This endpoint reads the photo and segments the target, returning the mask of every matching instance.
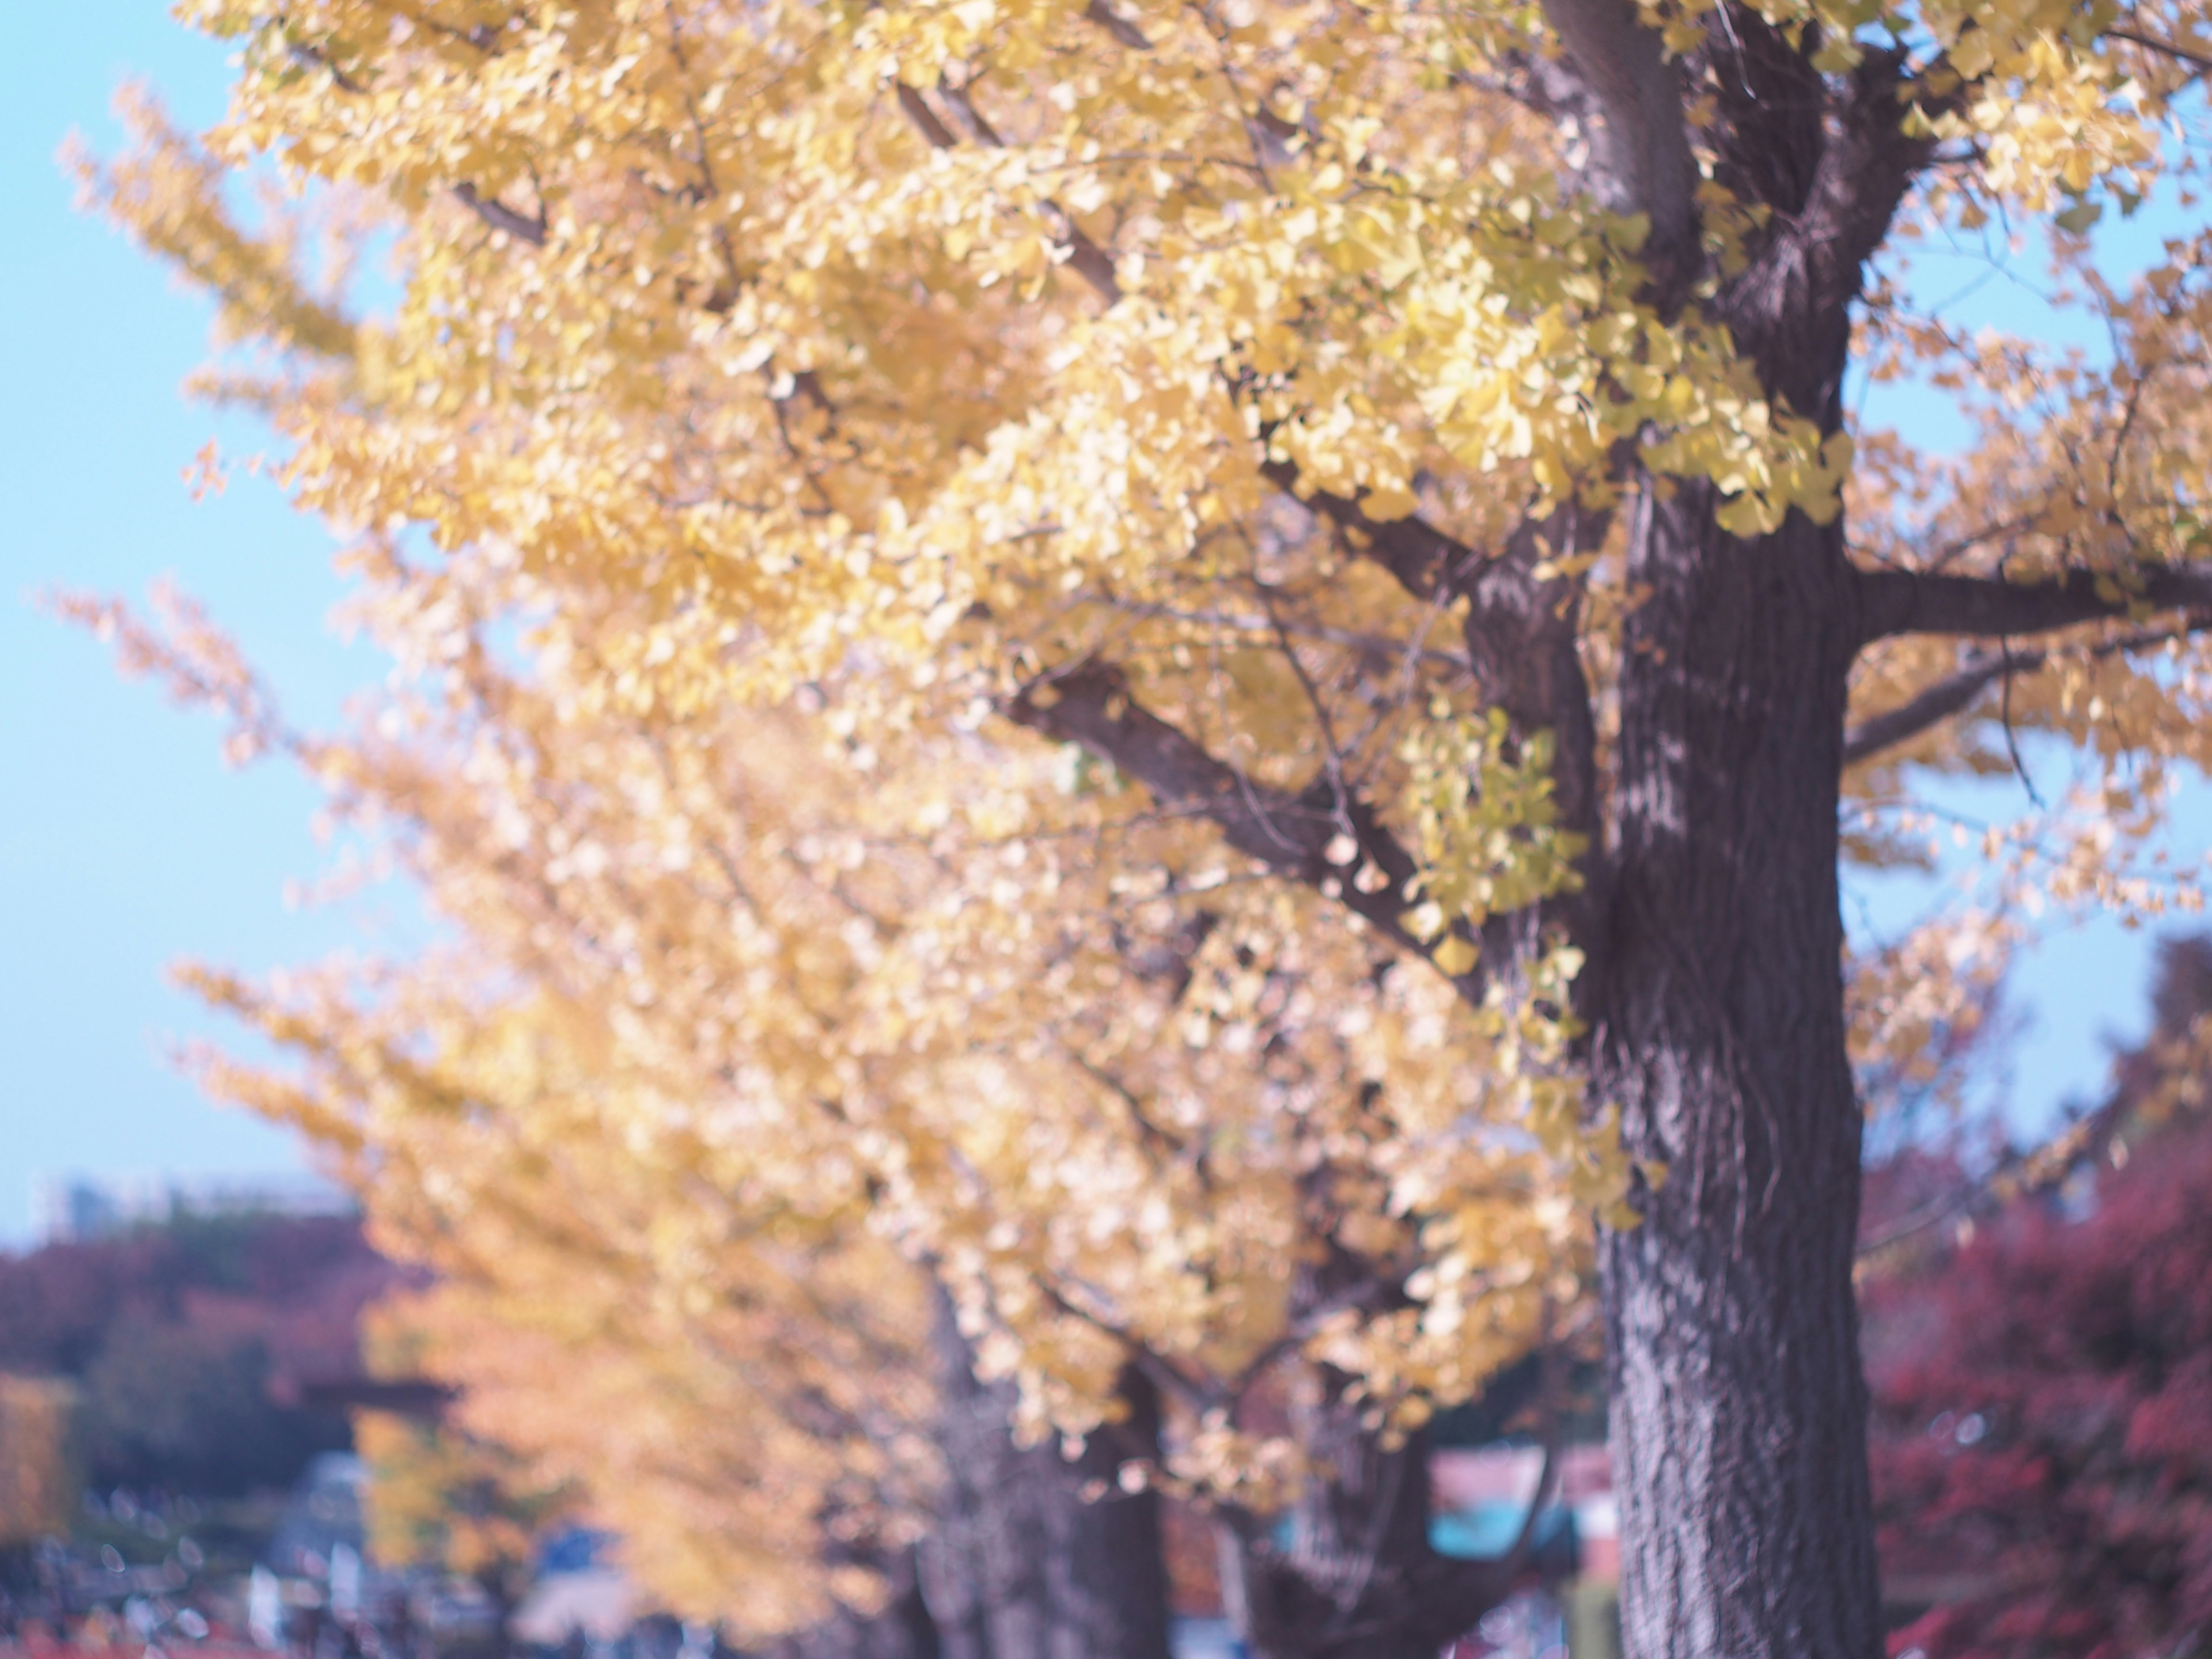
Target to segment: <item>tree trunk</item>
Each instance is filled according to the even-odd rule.
[[[1224,1603],[1234,1626],[1256,1659],[1432,1659],[1446,1644],[1471,1628],[1510,1589],[1511,1569],[1442,1557],[1430,1546],[1431,1493],[1426,1436],[1417,1434],[1393,1449],[1361,1424],[1358,1406],[1332,1399],[1300,1411],[1299,1440],[1327,1474],[1310,1482],[1285,1517],[1224,1516],[1217,1521]]]
[[[1646,480],[1631,528],[1629,580],[1651,590],[1626,627],[1621,678],[1613,951],[1596,994],[1595,1097],[1620,1105],[1631,1149],[1668,1165],[1664,1181],[1640,1196],[1643,1224],[1602,1240],[1613,1455],[1621,1510],[1624,1638],[1631,1659],[1874,1659],[1881,1652],[1852,1273],[1862,1129],[1844,1046],[1838,858],[1838,782],[1847,679],[1858,630],[1839,525],[1820,528],[1794,513],[1774,536],[1743,543],[1714,528],[1711,489],[1683,483],[1664,496]]]
[[[1157,1455],[1159,1428],[1158,1398],[1133,1370],[1122,1379],[1128,1419],[1095,1434],[1080,1459],[1067,1461],[1054,1444],[1017,1447],[1011,1430],[1012,1389],[979,1382],[948,1310],[939,1316],[938,1340],[944,1402],[940,1437],[948,1476],[937,1526],[920,1550],[920,1589],[945,1659],[1169,1659],[1169,1609],[1158,1498],[1150,1489],[1127,1493],[1116,1480],[1124,1460]]]
[[[918,1583],[914,1557],[910,1553],[893,1574],[891,1599],[881,1612],[869,1618],[842,1609],[821,1624],[778,1643],[769,1650],[766,1659],[941,1659],[941,1645]]]

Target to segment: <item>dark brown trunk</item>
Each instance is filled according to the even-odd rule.
[[[1429,1659],[1501,1600],[1510,1583],[1504,1569],[1441,1557],[1429,1546],[1431,1496],[1425,1435],[1390,1449],[1361,1423],[1358,1407],[1334,1401],[1302,1410],[1298,1438],[1327,1474],[1310,1483],[1291,1510],[1279,1520],[1227,1516],[1218,1522],[1224,1598],[1231,1620],[1256,1659]]]
[[[1611,1438],[1621,1508],[1624,1644],[1632,1659],[1874,1659],[1881,1652],[1851,1265],[1860,1170],[1860,1120],[1844,1042],[1837,817],[1846,678],[1857,637],[1839,526],[1819,527],[1794,514],[1773,537],[1742,543],[1715,529],[1709,489],[1681,484],[1665,498],[1646,484],[1631,530],[1630,579],[1651,589],[1627,628],[1622,672],[1613,953],[1595,1000],[1596,1097],[1620,1103],[1632,1150],[1668,1165],[1664,1181],[1640,1198],[1643,1224],[1602,1241],[1610,1354]]]
[[[1156,1395],[1133,1371],[1122,1381],[1128,1419],[1097,1434],[1079,1460],[1065,1459],[1055,1444],[1017,1447],[1011,1430],[1012,1390],[1008,1385],[980,1382],[948,1312],[939,1320],[944,1402],[940,1437],[948,1476],[937,1526],[919,1553],[921,1592],[945,1659],[1169,1659],[1169,1614],[1159,1499],[1151,1490],[1127,1493],[1115,1478],[1123,1461],[1157,1454],[1159,1427]]]

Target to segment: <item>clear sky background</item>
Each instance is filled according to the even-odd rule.
[[[171,572],[231,629],[298,717],[326,722],[382,665],[366,648],[342,644],[325,621],[338,595],[324,531],[290,512],[271,485],[234,471],[228,492],[194,504],[180,474],[210,434],[233,456],[263,447],[252,428],[182,400],[179,386],[206,348],[209,313],[103,225],[77,214],[53,152],[73,127],[102,149],[117,142],[107,100],[125,76],[150,78],[187,124],[205,125],[221,112],[224,51],[175,27],[157,0],[82,0],[23,10],[0,69],[0,1247],[26,1242],[31,1181],[40,1174],[283,1174],[303,1170],[300,1152],[279,1133],[203,1102],[163,1058],[175,1038],[224,1033],[162,979],[166,963],[190,955],[255,971],[368,944],[408,916],[291,910],[284,890],[323,866],[307,826],[316,798],[280,766],[226,771],[209,720],[177,714],[147,686],[119,682],[97,644],[36,611],[30,596],[56,583],[142,597],[153,578]],[[2141,1032],[2148,940],[2101,923],[2053,939],[2020,970],[2014,989],[2031,1026],[2011,1058],[2014,1120],[2033,1125],[2066,1097],[2094,1094],[2104,1078],[2106,1036]],[[2027,289],[2001,277],[1957,302],[1954,317],[2021,325],[2037,309]],[[2138,264],[2173,221],[2150,217],[2109,235],[2117,261]],[[1944,430],[1907,391],[1879,393],[1869,411],[1934,435]],[[1926,258],[1917,287],[1931,299],[1974,281],[1981,267]],[[2199,856],[2212,817],[2197,792],[2177,851]]]
[[[176,26],[158,0],[82,0],[22,9],[0,77],[0,1246],[25,1239],[32,1179],[41,1172],[264,1174],[303,1168],[290,1139],[241,1115],[207,1105],[163,1058],[173,1039],[222,1030],[164,981],[164,964],[187,954],[254,969],[328,955],[352,939],[362,917],[287,909],[285,885],[323,867],[309,825],[315,794],[277,764],[234,773],[221,764],[214,722],[176,713],[148,685],[120,682],[98,644],[35,609],[31,596],[57,584],[143,597],[152,579],[170,572],[231,628],[298,715],[325,722],[382,667],[366,648],[343,646],[324,623],[340,591],[327,566],[332,543],[264,482],[234,475],[226,493],[195,505],[180,472],[211,434],[233,455],[263,447],[252,429],[181,398],[179,384],[206,350],[210,313],[105,225],[76,213],[54,151],[73,127],[102,149],[118,142],[108,100],[125,76],[151,78],[183,119],[203,126],[222,112],[225,50]]]

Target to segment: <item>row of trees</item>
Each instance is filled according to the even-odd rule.
[[[401,663],[401,683],[349,737],[305,737],[188,607],[159,635],[91,600],[74,604],[183,694],[227,710],[238,752],[285,747],[422,880],[453,940],[423,962],[206,989],[306,1058],[289,1081],[210,1061],[210,1079],[343,1153],[393,1247],[438,1267],[447,1353],[488,1422],[584,1477],[694,1600],[845,1651],[1158,1651],[1155,1483],[1208,1506],[1247,1637],[1265,1654],[1427,1655],[1497,1595],[1504,1575],[1429,1550],[1422,1425],[1530,1347],[1602,1320],[1632,1655],[1872,1656],[1881,1644],[1852,1278],[1862,1126],[1855,1080],[1929,1088],[2035,902],[2155,908],[2195,890],[2150,860],[2172,764],[2203,759],[2204,245],[2181,240],[2132,288],[2100,279],[2081,232],[2187,159],[2208,42],[2196,7],[1554,0],[1516,8],[979,0],[875,5],[192,0],[185,14],[240,48],[231,114],[197,140],[135,102],[136,149],[83,173],[105,207],[216,295],[234,354],[207,385],[267,414],[298,502],[346,531],[362,615]],[[2112,342],[2100,366],[2017,341],[1957,339],[1869,270],[1894,238],[2033,219]],[[2016,763],[2025,745],[2071,756],[2070,787],[1980,836],[1979,885],[1925,926],[1846,951],[1838,868],[1933,863],[1924,783]],[[1844,428],[1846,372],[1865,362],[1961,388],[1979,442],[1956,463]],[[397,300],[359,309],[346,275],[368,253],[394,259]],[[277,182],[265,223],[237,218],[232,179]]]

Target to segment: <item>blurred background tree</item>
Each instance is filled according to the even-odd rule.
[[[1993,1202],[1989,1176],[1968,1176],[1956,1160],[1922,1159],[1911,1254],[1866,1283],[1867,1353],[1875,1405],[1873,1462],[1888,1596],[1893,1609],[1918,1615],[1893,1639],[1933,1659],[2029,1659],[2051,1653],[2105,1659],[2191,1651],[2212,1632],[2212,939],[2199,936],[2161,946],[2150,1036],[2116,1057],[2113,1092],[2062,1139],[2065,1158],[1999,1164]]]
[[[432,1414],[409,1415],[368,1409],[354,1418],[355,1443],[368,1470],[366,1512],[368,1548],[380,1561],[392,1566],[436,1566],[475,1582],[495,1608],[502,1646],[508,1616],[528,1587],[536,1544],[548,1525],[575,1508],[578,1495],[570,1483],[543,1478],[521,1455]],[[412,1297],[398,1296],[365,1312],[362,1325],[363,1357],[373,1376],[410,1380],[422,1376],[429,1343]]]
[[[82,1468],[75,1450],[72,1420],[76,1392],[64,1381],[0,1373],[0,1555],[20,1551],[45,1535],[65,1532],[75,1515],[82,1488]]]
[[[355,1326],[359,1311],[399,1278],[398,1271],[369,1246],[352,1218],[184,1214],[107,1238],[53,1243],[21,1255],[0,1255],[0,1369],[70,1379],[78,1389],[82,1475],[98,1487],[155,1487],[204,1497],[233,1497],[257,1488],[288,1487],[315,1453],[346,1447],[349,1435],[343,1416],[301,1402],[301,1383],[343,1377],[358,1371]]]
[[[316,1452],[341,1449],[349,1443],[346,1425],[333,1414],[280,1403],[271,1396],[272,1359],[265,1343],[198,1323],[128,1315],[112,1322],[82,1379],[87,1471],[100,1486],[161,1487],[203,1496],[233,1497],[257,1489],[288,1486]]]

